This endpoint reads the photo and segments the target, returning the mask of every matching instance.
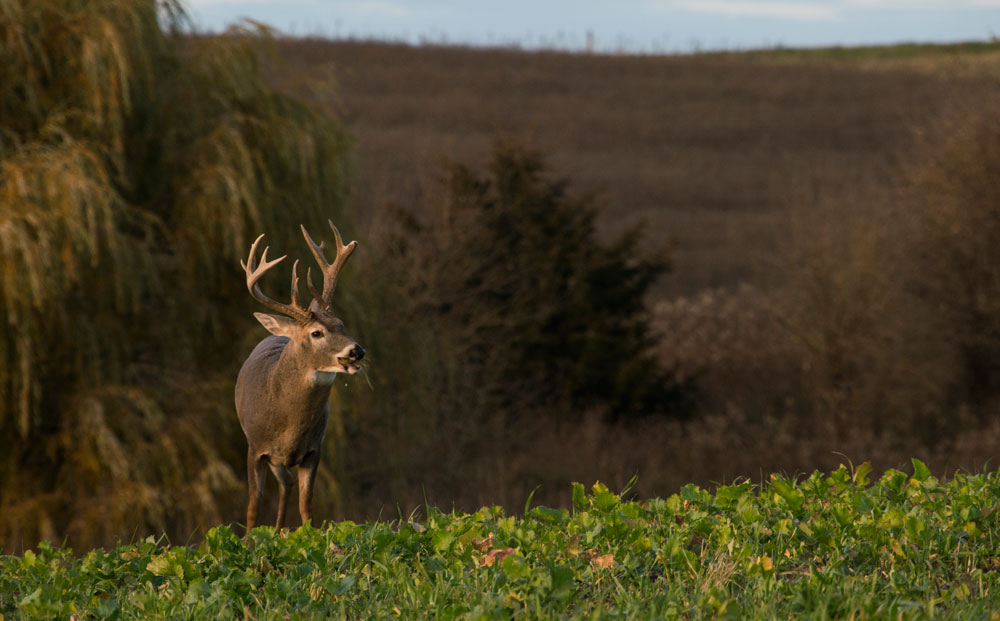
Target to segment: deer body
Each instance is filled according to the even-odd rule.
[[[268,262],[264,248],[260,265],[256,266],[256,251],[261,237],[254,242],[245,268],[248,288],[256,300],[284,315],[254,314],[260,323],[272,333],[257,345],[242,366],[236,383],[235,396],[237,415],[248,442],[248,476],[249,498],[246,529],[248,533],[257,522],[266,467],[278,478],[279,490],[277,527],[281,529],[284,519],[288,488],[294,480],[292,469],[298,467],[299,509],[303,522],[310,520],[312,491],[328,420],[330,391],[338,373],[355,374],[359,369],[365,350],[345,332],[344,323],[332,313],[331,302],[337,275],[357,242],[344,246],[335,227],[330,223],[337,241],[337,257],[332,265],[325,260],[322,243],[317,247],[303,227],[303,233],[324,273],[323,293],[316,292],[307,276],[307,282],[315,298],[306,310],[298,301],[297,261],[293,267],[291,305],[279,304],[262,293],[258,283],[261,276],[285,257]]]
[[[330,372],[322,382],[311,381],[309,370],[300,365],[293,351],[286,352],[290,339],[271,335],[264,339],[253,351],[242,368],[236,384],[237,412],[249,443],[262,455],[266,455],[271,465],[289,467],[298,466],[302,458],[309,452],[318,452],[321,447],[329,412],[328,401],[334,374]]]

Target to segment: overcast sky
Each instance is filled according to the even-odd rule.
[[[506,45],[515,43],[525,47],[583,48],[591,32],[595,49],[645,52],[688,51],[696,49],[740,49],[782,46],[788,47],[981,40],[1000,35],[1000,0],[574,0],[187,0],[188,10],[201,29],[218,30],[244,17],[265,22],[288,34],[387,39],[419,43],[423,41],[485,45]]]

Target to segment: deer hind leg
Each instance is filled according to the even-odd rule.
[[[312,512],[311,505],[312,501],[313,487],[319,462],[319,455],[316,451],[306,455],[299,467],[298,473],[299,491],[299,509],[303,525],[312,519]]]
[[[291,469],[285,466],[277,466],[271,463],[270,467],[278,481],[279,491],[276,528],[280,530],[283,525],[286,512],[287,498],[287,492],[294,479]]]
[[[259,455],[251,448],[248,452],[248,483],[249,499],[246,522],[246,532],[248,533],[256,524],[263,493],[263,487],[267,457],[266,455]]]

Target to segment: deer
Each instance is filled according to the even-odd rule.
[[[323,243],[317,244],[301,224],[301,231],[322,273],[323,291],[316,291],[308,268],[305,281],[313,298],[307,308],[299,300],[298,259],[292,267],[290,304],[280,303],[264,294],[260,286],[261,277],[288,256],[268,261],[266,246],[258,264],[256,256],[263,234],[253,242],[246,262],[241,261],[250,295],[278,315],[254,312],[255,317],[271,334],[259,342],[242,365],[235,386],[235,404],[238,418],[248,443],[247,463],[249,500],[246,519],[246,534],[256,526],[268,466],[277,479],[279,491],[276,527],[280,532],[284,522],[288,490],[294,481],[292,469],[297,467],[299,510],[303,525],[312,519],[312,493],[329,416],[329,398],[337,373],[357,374],[366,350],[346,332],[344,322],[333,314],[332,299],[340,271],[357,246],[356,240],[345,245],[333,221],[328,221],[334,235],[336,255],[332,263],[327,260]]]

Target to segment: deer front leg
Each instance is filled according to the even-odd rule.
[[[276,466],[271,464],[270,468],[278,480],[279,491],[277,515],[276,525],[276,529],[280,530],[284,523],[287,502],[287,492],[290,485],[293,481],[293,476],[290,468],[283,466]]]
[[[263,493],[263,478],[265,475],[265,467],[267,464],[267,459],[266,455],[257,455],[255,451],[251,448],[248,452],[248,483],[249,499],[246,522],[246,534],[256,525]]]
[[[308,454],[299,467],[298,475],[299,481],[299,509],[303,525],[310,520],[312,516],[311,505],[314,483],[319,461],[319,455],[316,451]]]

